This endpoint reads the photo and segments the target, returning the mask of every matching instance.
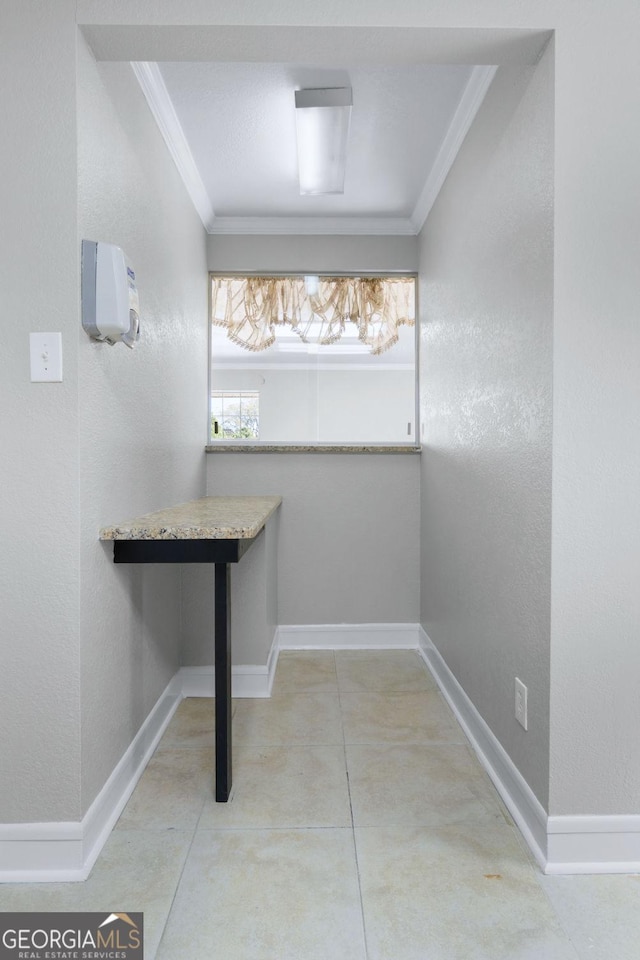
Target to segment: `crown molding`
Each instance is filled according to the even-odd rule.
[[[216,217],[209,226],[208,233],[213,234],[226,234],[247,235],[251,234],[270,235],[415,235],[416,231],[410,218],[340,217]]]
[[[207,232],[216,217],[207,191],[201,178],[157,62],[132,62],[131,66],[189,195]]]
[[[340,217],[216,217],[209,197],[198,170],[157,62],[132,62],[131,66],[196,210],[209,234],[250,235],[414,235],[416,231],[410,218]]]
[[[298,235],[415,236],[420,232],[482,102],[497,70],[497,66],[474,66],[433,167],[422,190],[411,217],[235,217],[216,217],[207,191],[203,183],[158,65],[153,62],[131,62],[132,68],[195,208],[207,232],[213,235]]]
[[[423,227],[441,188],[454,162],[467,133],[472,124],[498,68],[497,66],[474,66],[451,123],[443,141],[435,161],[419,197],[411,218],[414,234],[419,234]]]

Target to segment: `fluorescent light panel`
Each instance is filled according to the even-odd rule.
[[[343,194],[344,188],[347,143],[352,103],[352,91],[350,87],[337,88],[315,88],[295,91],[296,119],[299,181],[301,195]]]

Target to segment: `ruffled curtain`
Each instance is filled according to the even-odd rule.
[[[356,333],[360,340],[369,346],[372,354],[381,354],[397,343],[399,326],[415,324],[415,304],[414,279],[410,277],[335,277],[306,278],[302,276],[284,277],[223,277],[211,276],[211,322],[226,328],[228,337],[236,344],[251,351],[265,350],[275,342],[277,325],[288,325],[305,343],[312,342],[324,345],[337,342],[345,332]]]

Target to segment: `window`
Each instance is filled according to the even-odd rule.
[[[211,395],[211,439],[240,440],[259,439],[259,392],[236,392],[214,391]]]
[[[223,276],[211,275],[210,371],[212,427],[211,441],[320,444],[412,444],[417,440],[416,383],[415,280],[414,276]],[[258,433],[258,394],[260,405],[260,424]],[[213,433],[214,421],[218,422],[218,434]]]

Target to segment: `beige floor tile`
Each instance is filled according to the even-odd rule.
[[[233,789],[230,801],[222,805],[209,798],[205,801],[198,829],[250,827],[346,827],[351,825],[350,803],[343,746],[261,746],[239,745],[234,752]]]
[[[412,825],[437,826],[464,820],[478,822],[504,819],[494,788],[468,748],[461,744],[434,745],[418,744],[398,745],[351,745],[346,748],[354,826]]]
[[[538,884],[534,871],[523,855],[509,825],[485,823],[477,825],[462,823],[442,828],[407,827],[359,828],[355,830],[369,960],[577,960],[577,955]]]
[[[338,651],[335,655],[338,684],[341,693],[373,691],[383,693],[414,692],[437,689],[437,685],[416,651],[388,650],[376,651]]]
[[[214,698],[185,698],[179,705],[162,738],[160,745],[162,749],[169,747],[213,747],[214,741],[215,719],[214,721],[215,702]]]
[[[338,690],[334,655],[332,651],[283,651],[279,656],[272,693],[275,697],[288,693],[301,694],[330,692],[335,694]]]
[[[199,831],[192,847],[158,953],[158,960],[206,960],[328,960],[364,960],[365,955],[352,830],[264,831]]]
[[[56,912],[144,912],[145,960],[153,960],[173,899],[192,838],[192,831],[165,830],[161,831],[126,831],[112,833],[88,880],[82,883],[24,884],[0,885],[0,910],[27,912],[35,911]]]
[[[116,830],[172,828],[194,830],[206,797],[214,794],[214,755],[212,749],[200,748],[179,748],[167,747],[156,751],[136,787],[117,824]]]
[[[369,960],[636,960],[640,938],[640,876],[542,877],[446,704],[409,652],[399,651],[284,653],[280,661],[273,700],[234,700],[234,787],[230,804],[214,803],[214,700],[194,697],[182,702],[86,883],[0,885],[0,911],[143,911],[147,959],[170,960],[316,960],[365,960],[361,905],[365,916]],[[356,846],[349,820],[353,808]]]
[[[436,690],[417,693],[387,694],[374,693],[345,693],[340,696],[345,743],[464,742],[464,737],[452,714],[441,695]]]
[[[570,876],[554,877],[540,875],[539,881],[550,900],[564,928],[572,939],[581,957],[590,960],[636,960],[640,954],[640,876]]]
[[[267,744],[315,744],[334,745],[343,743],[342,729],[338,696],[332,693],[300,695],[286,694],[270,699],[239,700],[232,728],[238,743]]]

